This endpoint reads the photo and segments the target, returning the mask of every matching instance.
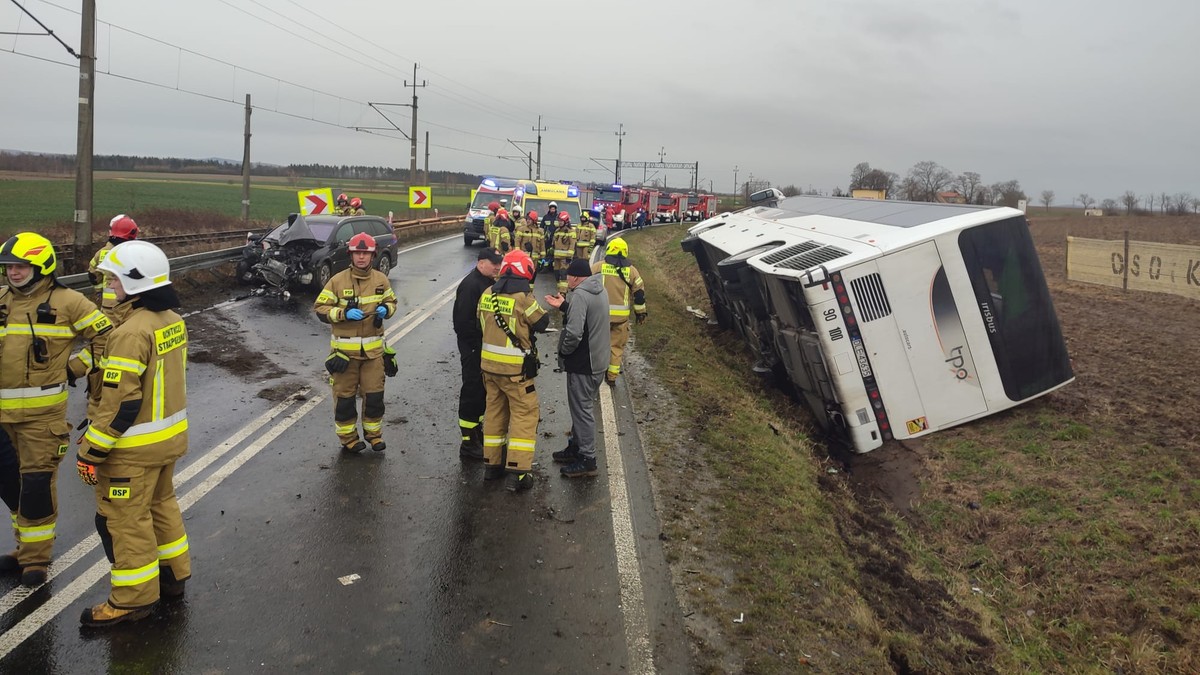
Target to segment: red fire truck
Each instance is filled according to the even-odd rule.
[[[680,210],[682,214],[683,220],[692,221],[700,221],[716,215],[718,206],[718,199],[715,195],[703,194],[687,194],[681,203]]]
[[[657,222],[680,222],[681,205],[685,197],[683,193],[662,193],[659,196],[655,213],[655,218]]]
[[[626,186],[622,188],[622,193],[620,203],[614,207],[614,228],[633,227],[638,209],[643,210],[649,223],[657,211],[660,192],[647,188]]]

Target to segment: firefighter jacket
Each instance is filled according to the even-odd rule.
[[[105,348],[112,331],[108,331],[95,337],[78,352],[69,359],[68,366],[71,378],[78,378],[94,372],[103,367],[103,357]],[[131,303],[121,303],[109,308],[101,308],[102,313],[109,318],[113,325],[114,329],[121,324],[132,310]],[[99,391],[89,391],[89,399],[99,395]]]
[[[347,215],[359,216],[366,215],[365,209],[359,208],[357,209],[351,209],[351,212]]]
[[[586,257],[595,245],[597,236],[597,228],[589,222],[583,222],[575,228],[577,233],[576,248],[581,249],[579,257]]]
[[[94,416],[86,432],[78,456],[87,463],[97,464],[107,461],[134,466],[158,466],[174,461],[186,453],[188,442],[188,424],[186,394],[187,331],[183,320],[172,310],[150,311],[133,298],[128,316],[110,335],[105,348],[104,369],[99,403],[93,409]]]
[[[604,261],[592,264],[592,273],[602,272],[609,300],[610,322],[616,324],[628,322],[630,318],[630,300],[635,314],[643,314],[647,312],[645,301],[644,283],[636,268],[629,264],[625,256],[606,256]]]
[[[512,238],[509,226],[509,221],[497,219],[492,222],[487,232],[489,245],[490,247],[505,253],[512,249]]]
[[[553,238],[554,256],[555,259],[564,259],[569,260],[574,258],[577,238],[576,228],[572,225],[566,224],[560,226],[554,230]]]
[[[108,274],[98,269],[98,265],[105,260],[109,251],[113,248],[114,244],[110,240],[95,253],[90,262],[87,273],[92,284],[93,290],[98,294],[108,294],[113,292],[106,288]],[[113,294],[113,300],[115,305],[115,294]]]
[[[503,276],[479,298],[478,314],[483,336],[481,356],[481,371],[489,373],[508,376],[522,375],[524,354],[535,350],[533,333],[544,331],[549,324],[549,317],[533,296],[530,283],[526,280],[511,276]],[[499,326],[495,318],[497,313],[517,339],[516,344],[510,339],[506,331]]]
[[[394,316],[397,306],[397,299],[386,276],[375,269],[360,270],[353,266],[333,276],[318,295],[314,305],[314,310],[322,321],[332,325],[331,349],[342,353],[353,359],[365,360],[379,358],[383,355],[384,342],[382,322],[377,322],[376,307],[382,304],[387,308],[386,318]],[[348,320],[345,312],[356,307],[366,315],[362,320]]]
[[[473,268],[462,280],[456,290],[456,296],[452,314],[453,329],[459,342],[472,344],[477,350],[481,343],[482,333],[478,312],[479,299],[487,289],[495,283],[494,279],[483,274],[477,268]]]
[[[0,287],[0,415],[0,422],[11,423],[43,419],[66,418],[68,363],[76,335],[89,340],[112,329],[112,322],[89,300],[79,292],[60,286],[53,277],[30,281],[26,291],[11,287]]]
[[[546,258],[545,236],[541,229],[534,223],[524,222],[517,227],[514,233],[515,247],[528,253],[532,260],[537,261]]]

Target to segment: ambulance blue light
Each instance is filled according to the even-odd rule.
[[[567,191],[567,196],[570,198],[577,198],[579,195],[579,188],[576,186],[568,186]]]
[[[623,185],[614,183],[613,185],[612,183],[612,188],[615,190],[621,190]]]
[[[530,195],[536,195],[538,192],[536,183],[531,183],[525,188],[525,192]]]
[[[495,181],[489,178],[484,180],[482,184],[486,187],[494,189],[498,188]]]
[[[521,186],[514,189],[514,201],[519,201],[524,194],[524,190]]]

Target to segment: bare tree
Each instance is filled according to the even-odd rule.
[[[896,187],[896,194],[899,199],[907,201],[920,201],[921,193],[921,188],[917,181],[910,176],[908,176],[899,181]]]
[[[1191,207],[1194,213],[1200,213],[1200,198],[1192,198],[1190,202]]]
[[[968,204],[976,203],[980,195],[980,190],[982,183],[980,174],[973,172],[963,172],[954,179],[953,188],[960,193]]]
[[[917,185],[917,201],[935,201],[938,193],[942,191],[949,186],[953,178],[952,173],[934,161],[920,161],[909,170],[908,176]]]
[[[865,178],[872,170],[868,162],[861,162],[853,168],[850,179],[849,188],[851,190],[863,188],[864,189],[871,189],[866,187],[863,183]]]
[[[993,203],[1015,208],[1017,207],[1020,200],[1027,200],[1027,197],[1021,188],[1018,180],[1010,180],[993,184],[991,188]]]
[[[1168,213],[1171,202],[1170,195],[1164,192],[1159,194],[1160,212],[1164,215]]]
[[[1109,198],[1103,200],[1100,206],[1106,216],[1117,215],[1118,208],[1118,204],[1116,200]]]
[[[1090,209],[1092,205],[1095,204],[1095,199],[1091,197],[1086,193],[1081,193],[1077,198],[1081,205],[1084,210]]]
[[[1186,215],[1188,212],[1188,207],[1192,200],[1190,193],[1183,192],[1185,193],[1177,193],[1174,197],[1173,210],[1176,215]]]
[[[1041,192],[1040,198],[1041,202],[1048,212],[1050,206],[1053,202],[1055,197],[1055,192],[1052,190],[1045,190]]]
[[[1137,207],[1139,200],[1135,193],[1128,189],[1122,196],[1121,201],[1125,208],[1127,215],[1133,215]]]
[[[1144,199],[1146,206],[1147,211],[1152,214],[1154,210],[1155,198],[1154,193],[1149,193]]]
[[[795,196],[801,194],[801,189],[792,184],[780,188],[785,197],[790,197]]]

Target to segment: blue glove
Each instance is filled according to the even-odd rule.
[[[364,319],[364,314],[362,310],[356,307],[351,309],[346,312],[346,319],[356,321]]]
[[[381,304],[376,307],[375,312],[380,319],[385,319],[387,315],[387,307]]]

